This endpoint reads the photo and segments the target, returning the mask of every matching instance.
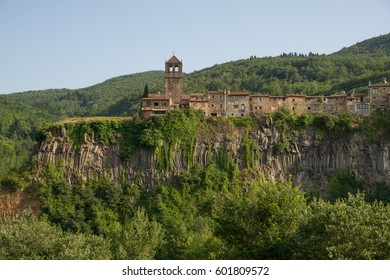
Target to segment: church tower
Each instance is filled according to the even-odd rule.
[[[165,62],[165,93],[170,97],[171,97],[173,102],[176,103],[180,102],[180,97],[182,93],[182,80],[183,76],[182,69],[182,62],[178,60],[178,58],[177,57],[173,55],[169,60]]]

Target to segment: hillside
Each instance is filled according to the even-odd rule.
[[[281,95],[287,93],[303,93],[309,95],[328,94],[339,91],[365,90],[369,80],[373,82],[379,81],[384,77],[390,77],[390,34],[369,39],[330,55],[307,54],[299,54],[295,53],[283,54],[277,57],[251,58],[226,63],[208,68],[189,74],[185,89],[188,92],[194,91],[199,92],[210,90],[220,90],[226,88],[237,91],[246,90],[274,95]]]
[[[350,47],[343,48],[343,49],[333,54],[340,55],[356,55],[360,54],[380,56],[389,56],[390,54],[390,34],[385,34],[387,35],[383,35],[366,40],[365,40],[354,45]]]

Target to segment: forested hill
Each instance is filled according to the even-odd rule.
[[[382,35],[371,39],[365,40],[354,45],[350,47],[343,48],[343,49],[335,53],[335,54],[340,55],[354,55],[358,54],[377,55],[375,56],[380,55],[389,56],[390,54],[390,34],[386,34],[388,35]]]
[[[258,58],[254,56],[250,58],[221,64],[189,74],[186,85],[186,92],[194,91],[203,92],[207,90],[218,90],[226,88],[233,90],[246,90],[276,95],[281,95],[287,93],[302,93],[310,95],[327,94],[339,91],[364,90],[369,81],[379,81],[384,77],[390,77],[390,34],[388,34],[367,40],[333,54],[329,55],[285,53],[277,57]]]

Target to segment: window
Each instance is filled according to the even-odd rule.
[[[222,99],[222,94],[220,94],[220,99]]]
[[[359,109],[368,109],[369,107],[369,105],[367,104],[356,104],[356,108]]]
[[[222,104],[220,104],[220,108],[222,108]]]
[[[212,99],[214,99],[214,93],[212,96]]]
[[[309,112],[311,109],[311,107],[308,107]]]
[[[234,109],[238,109],[240,107],[238,105],[234,105]]]
[[[214,107],[214,104],[212,104],[211,107]]]
[[[257,106],[255,106],[255,110],[257,110]]]
[[[262,107],[262,106],[260,106],[259,108],[261,111]]]
[[[154,102],[154,106],[159,106],[159,103],[158,102]]]
[[[149,101],[147,101],[146,104],[147,107],[151,106],[151,102]]]
[[[242,96],[242,99],[245,99],[245,96]]]
[[[293,97],[292,102],[295,102],[295,98],[294,99]]]
[[[244,111],[245,109],[245,104],[241,104],[241,110]]]
[[[167,102],[163,102],[163,106],[167,106]]]
[[[295,111],[295,107],[292,107],[292,110]]]

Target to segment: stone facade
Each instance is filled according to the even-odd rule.
[[[165,92],[168,97],[171,98],[174,103],[179,103],[181,99],[182,89],[182,80],[183,76],[182,69],[182,62],[178,60],[176,56],[173,55],[165,64]]]
[[[192,108],[203,111],[206,116],[216,116],[227,117],[260,115],[274,112],[282,108],[285,108],[294,113],[299,115],[305,113],[311,114],[326,113],[336,114],[351,113],[364,116],[369,116],[372,111],[378,108],[390,108],[390,84],[385,80],[380,84],[369,84],[369,93],[353,93],[350,97],[343,93],[336,93],[329,96],[308,96],[300,94],[287,94],[284,96],[273,96],[262,94],[252,94],[248,92],[230,92],[229,90],[217,91],[211,91],[204,94],[200,93],[182,94],[182,63],[176,56],[172,56],[165,64],[165,93],[159,94],[149,94],[147,98],[142,99],[141,113],[143,117],[149,117],[156,114],[162,114],[171,109],[179,108],[184,109]]]

